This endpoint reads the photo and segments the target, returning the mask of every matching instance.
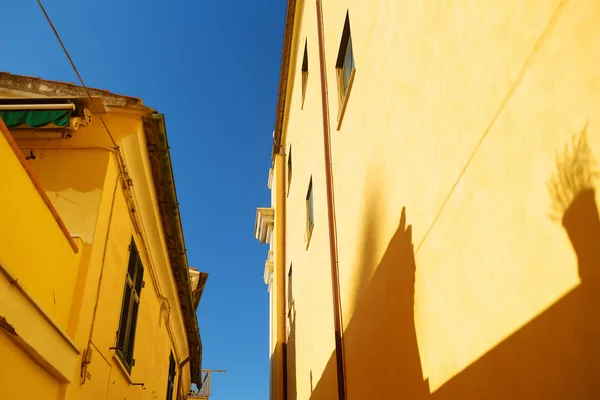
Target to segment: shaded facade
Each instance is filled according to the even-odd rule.
[[[65,83],[0,73],[0,150],[4,176],[0,185],[3,228],[0,238],[0,352],[2,359],[0,378],[0,398],[21,399],[45,398],[52,399],[185,399],[192,382],[200,385],[202,350],[196,312],[208,275],[188,266],[163,116],[137,99]]]
[[[449,1],[442,5],[411,1],[288,1],[288,5],[270,179],[272,205],[258,210],[254,236],[271,247],[264,271],[271,295],[271,399],[415,398],[471,399],[594,398],[600,394],[598,352],[600,324],[594,316],[600,264],[596,158],[599,153],[600,61],[598,3],[573,1],[493,2]]]

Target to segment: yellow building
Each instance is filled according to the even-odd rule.
[[[185,399],[191,383],[200,384],[202,347],[195,313],[208,275],[188,266],[166,135],[164,117],[137,99],[70,84],[0,73],[0,158],[3,174],[0,180],[0,222],[0,395],[0,399],[141,399]]]
[[[271,399],[494,399],[587,399],[600,398],[600,319],[596,318],[600,290],[600,226],[596,191],[598,176],[594,161],[600,154],[600,3],[595,1],[553,0],[517,1],[288,0],[269,186],[272,194],[271,206],[258,209],[254,236],[271,246],[263,275],[270,291]]]

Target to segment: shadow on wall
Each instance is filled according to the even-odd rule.
[[[359,398],[385,398],[390,395],[390,387],[394,388],[393,394],[399,398],[418,398],[429,393],[427,383],[423,381],[421,365],[414,322],[414,289],[416,268],[412,240],[412,227],[407,225],[406,210],[403,208],[398,226],[380,262],[366,287],[357,299],[355,310],[345,332],[347,384],[348,395]],[[377,225],[367,220],[367,226]],[[365,275],[361,280],[367,281]]]
[[[554,204],[554,217],[561,215],[560,219],[577,257],[581,284],[432,393],[423,377],[414,324],[414,285],[416,268],[410,227],[404,210],[397,230],[389,243],[386,251],[371,280],[358,298],[357,306],[344,334],[345,339],[348,398],[395,398],[444,400],[449,399],[478,399],[495,400],[518,399],[600,399],[600,319],[598,315],[600,291],[600,219],[593,186],[594,172],[592,160],[584,129],[574,140],[572,148],[567,148],[557,164],[558,170],[549,185]],[[335,358],[333,353],[325,371],[312,394],[311,400],[337,399]]]
[[[414,322],[414,288],[416,268],[412,240],[412,227],[407,224],[406,210],[402,209],[399,225],[370,281],[368,277],[372,268],[368,252],[374,248],[367,238],[362,248],[364,252],[361,261],[368,264],[361,267],[359,283],[355,289],[361,292],[357,294],[355,311],[344,333],[348,398],[370,398],[377,399],[396,398],[419,399],[429,395],[428,383],[423,378]],[[335,354],[332,354],[321,378],[313,391],[311,399],[317,400],[337,398]],[[374,234],[377,221],[372,219],[373,214],[368,214],[365,223],[366,232]]]
[[[296,371],[295,367],[296,363],[296,349],[295,318],[293,318],[289,328],[290,329],[286,344],[287,364],[286,369],[287,367],[287,400],[297,400],[296,381]]]

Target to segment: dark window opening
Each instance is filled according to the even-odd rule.
[[[173,398],[173,393],[175,385],[176,365],[172,352],[171,351],[169,362],[169,369],[168,376],[167,391],[166,400],[172,400]]]
[[[340,100],[340,105],[344,102],[351,84],[352,77],[355,69],[355,65],[349,19],[349,13],[347,13],[342,35],[339,51],[336,63],[337,74],[338,78],[338,88]]]
[[[290,147],[287,164],[287,181],[288,186],[287,188],[289,194],[289,189],[291,185],[292,177],[292,154],[291,145]]]
[[[133,357],[135,337],[141,290],[143,286],[143,266],[137,248],[133,239],[130,245],[130,254],[124,290],[122,306],[118,331],[117,336],[116,353],[126,369],[130,372],[135,362]]]
[[[290,266],[288,274],[288,309],[291,309],[293,302],[294,298],[293,300],[292,272],[292,264],[290,264]]]
[[[311,177],[308,189],[306,198],[307,218],[307,233],[309,237],[311,233],[314,226],[314,215],[313,196],[312,181],[312,177]]]
[[[303,107],[306,93],[308,78],[308,61],[307,44],[307,40],[305,40],[305,44],[304,51],[302,66],[302,109]]]

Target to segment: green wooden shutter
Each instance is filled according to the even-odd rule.
[[[166,399],[168,400],[172,400],[173,398],[173,392],[175,384],[176,366],[176,364],[172,353],[172,351],[170,355],[169,366],[169,372],[168,379],[167,392]]]
[[[130,317],[130,307],[132,292],[132,287],[129,283],[129,276],[127,276],[125,286],[121,314],[118,331],[117,338],[117,350],[123,353],[125,349],[126,345],[126,341],[128,324]]]
[[[143,266],[133,239],[130,246],[130,254],[124,292],[121,314],[117,336],[117,353],[123,363],[130,373],[135,361],[133,357],[138,314],[141,290],[143,286]]]
[[[126,361],[131,368],[134,364],[134,360],[133,356],[135,337],[139,304],[139,299],[136,295],[132,298],[131,311],[131,317],[129,323],[128,335],[127,340],[127,345],[125,353]]]

